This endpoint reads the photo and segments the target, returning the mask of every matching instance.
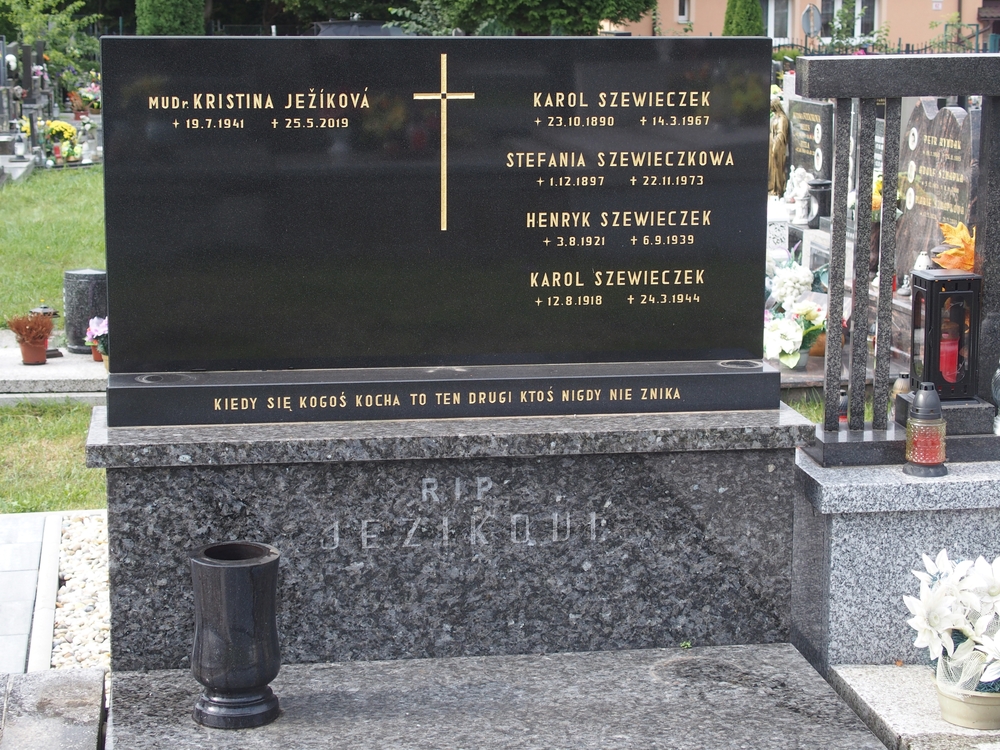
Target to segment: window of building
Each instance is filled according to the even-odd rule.
[[[876,0],[864,0],[862,7],[862,11],[860,15],[860,35],[866,35],[872,34],[875,30],[875,8]]]
[[[855,0],[855,22],[853,32],[853,36],[871,35],[876,29],[876,7],[879,0]],[[833,32],[833,25],[836,14],[842,8],[843,0],[822,0],[820,12],[822,21],[821,36],[826,37],[831,37]]]
[[[677,14],[677,21],[684,23],[689,22],[691,19],[690,8],[691,0],[676,0]]]
[[[789,0],[774,0],[772,7],[773,9],[773,15],[769,26],[770,36],[774,38],[789,38]]]
[[[834,0],[822,0],[820,11],[821,11],[821,37],[828,37],[832,36],[832,25],[835,11],[834,4]]]
[[[761,4],[766,34],[774,39],[787,39],[789,35],[789,0],[760,0]]]

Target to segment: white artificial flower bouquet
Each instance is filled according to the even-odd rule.
[[[918,633],[913,645],[927,649],[931,659],[937,661],[937,682],[942,690],[1000,693],[1000,638],[996,637],[1000,629],[1000,556],[990,564],[981,556],[974,561],[967,560],[957,563],[950,562],[946,550],[941,550],[934,561],[923,555],[926,571],[912,571],[920,581],[920,597],[904,596],[904,602],[913,616],[908,622]]]
[[[765,310],[764,343],[764,357],[770,359],[777,359],[787,367],[793,368],[798,364],[802,350],[808,350],[822,333],[826,331],[826,312],[823,307],[807,300],[803,300],[785,307],[786,313],[773,313],[769,310]]]
[[[813,287],[814,273],[800,264],[790,260],[788,263],[776,268],[771,284],[771,293],[778,305],[785,310],[790,310],[793,304],[806,292],[810,291]]]

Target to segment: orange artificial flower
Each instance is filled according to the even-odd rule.
[[[951,246],[951,248],[940,253],[933,259],[941,267],[969,272],[973,271],[975,252],[975,229],[971,235],[964,223],[960,222],[955,226],[943,223],[938,223],[944,238],[944,244]]]

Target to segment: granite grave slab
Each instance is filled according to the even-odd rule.
[[[792,646],[783,645],[627,651],[596,653],[285,666],[272,685],[282,701],[283,716],[260,730],[212,731],[196,725],[188,716],[199,687],[186,671],[116,672],[112,688],[117,702],[110,733],[116,750],[193,750],[211,746],[217,750],[253,750],[286,746],[298,750],[352,748],[457,750],[463,748],[575,749],[619,750],[733,748],[768,750],[820,747],[830,750],[880,750],[884,747]]]

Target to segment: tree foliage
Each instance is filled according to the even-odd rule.
[[[766,35],[762,9],[759,0],[728,0],[726,10],[722,36],[762,36]]]
[[[614,23],[639,20],[654,6],[654,0],[468,0],[468,7],[463,11],[464,27],[476,28],[484,22],[493,20],[513,30],[520,35],[546,35],[550,34],[577,35],[597,35],[601,21],[608,20]]]
[[[204,0],[136,0],[136,34],[141,35],[203,35],[205,31],[205,7]]]
[[[356,15],[362,20],[373,20],[388,21],[394,19],[390,11],[390,6],[401,6],[399,0],[395,2],[388,0],[284,0],[283,4],[285,11],[294,14],[302,21],[339,20],[347,20]]]
[[[422,36],[443,36],[452,35],[456,29],[462,29],[465,2],[448,2],[440,0],[416,0],[415,6],[407,7],[392,7],[388,9],[394,20],[387,25],[397,26],[407,33]]]
[[[0,0],[0,11],[11,28],[15,29],[20,42],[31,45],[38,41],[45,41],[49,75],[67,87],[72,87],[88,78],[90,69],[97,67],[98,42],[83,32],[83,28],[98,20],[96,15],[77,15],[84,6],[83,0],[79,0],[63,5],[63,0]]]

